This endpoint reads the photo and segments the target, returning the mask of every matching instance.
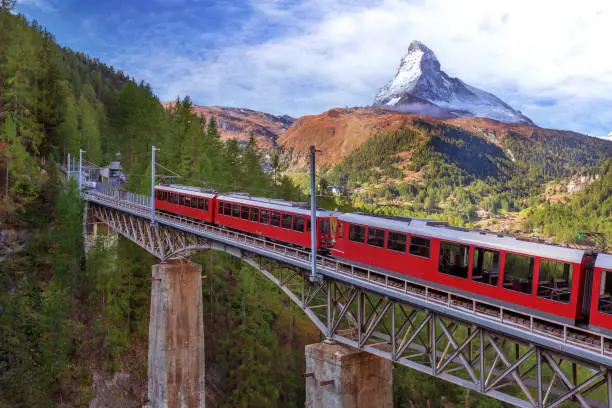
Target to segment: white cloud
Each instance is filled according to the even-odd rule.
[[[47,0],[18,0],[17,2],[18,6],[24,6],[22,5],[36,7],[43,11],[53,11],[56,9],[55,8],[51,1]]]
[[[533,0],[413,0],[334,1],[330,0],[253,0],[254,16],[234,32],[216,33],[225,36],[222,47],[200,57],[187,56],[175,47],[164,47],[163,38],[143,52],[133,54],[124,61],[135,75],[150,81],[163,99],[172,98],[177,94],[190,94],[197,103],[247,106],[252,108],[298,115],[319,112],[329,107],[370,104],[380,87],[393,77],[400,59],[412,39],[420,39],[436,53],[445,71],[474,85],[493,92],[544,126],[602,134],[612,127],[612,62],[612,53],[608,52],[610,29],[612,25],[612,3],[607,0],[585,0],[578,5],[573,1]],[[547,107],[536,103],[543,98],[556,102]],[[275,33],[266,32],[266,26],[275,27]],[[199,47],[195,40],[184,47]],[[257,40],[264,33],[265,40]]]

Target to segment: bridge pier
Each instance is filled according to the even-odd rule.
[[[306,345],[306,371],[304,375],[306,383],[306,406],[310,408],[393,408],[392,379],[392,362],[360,350],[339,343],[327,342]]]
[[[152,266],[151,303],[149,333],[148,374],[148,395],[150,408],[200,408],[205,406],[205,381],[204,338],[201,265],[185,261],[172,260]]]

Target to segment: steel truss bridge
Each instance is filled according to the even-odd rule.
[[[352,346],[419,371],[451,382],[507,403],[522,407],[555,407],[559,406],[612,407],[612,339],[576,327],[564,325],[511,309],[468,298],[379,270],[371,270],[325,256],[317,256],[317,272],[323,276],[322,282],[313,284],[309,281],[311,252],[185,218],[157,212],[152,224],[149,197],[122,193],[84,191],[83,196],[87,203],[87,217],[93,217],[146,250],[162,261],[178,257],[189,257],[202,250],[213,249],[227,252],[243,260],[271,280],[299,306],[327,338]]]

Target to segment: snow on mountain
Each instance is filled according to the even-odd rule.
[[[407,53],[401,61],[400,66],[394,79],[379,90],[373,105],[400,108],[408,106],[412,107],[420,101],[435,105],[445,111],[450,116],[469,116],[484,117],[508,123],[521,123],[534,124],[531,120],[519,111],[515,110],[496,96],[487,92],[469,85],[457,78],[450,77],[440,69],[440,64],[434,53],[429,48],[419,41],[413,41],[410,45]]]

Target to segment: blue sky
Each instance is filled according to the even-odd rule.
[[[413,39],[420,39],[435,52],[445,71],[473,85],[494,93],[544,127],[567,129],[602,136],[612,132],[612,55],[608,41],[612,24],[612,4],[607,0],[586,0],[578,9],[575,2],[560,0],[496,0],[218,0],[136,0],[132,1],[18,0],[18,11],[36,19],[53,33],[61,44],[85,52],[121,69],[138,79],[149,82],[162,101],[173,99],[178,95],[190,95],[196,104],[237,106],[295,116],[318,113],[333,107],[370,105],[378,89],[393,77],[402,56]]]

